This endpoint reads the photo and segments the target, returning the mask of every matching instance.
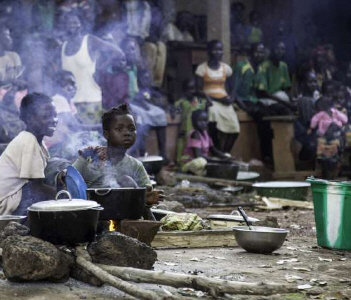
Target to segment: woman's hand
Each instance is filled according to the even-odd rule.
[[[159,203],[159,201],[163,201],[165,198],[164,192],[163,190],[153,189],[151,185],[147,185],[146,188],[146,204],[150,206],[154,205]]]

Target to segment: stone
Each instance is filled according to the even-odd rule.
[[[179,212],[184,212],[186,211],[184,205],[181,203],[177,201],[170,201],[164,200],[157,205],[157,209],[161,209],[170,211]]]
[[[56,282],[60,282],[68,280],[71,268],[75,263],[73,255],[64,252],[57,249],[54,245],[50,243],[31,236],[22,236],[14,235],[6,238],[3,242],[3,252],[2,256],[3,260],[3,270],[8,280],[15,281],[32,281],[47,280]]]
[[[157,253],[152,248],[136,239],[117,232],[105,232],[98,236],[93,242],[88,245],[88,251],[91,256],[94,263],[118,266],[139,268],[142,269],[151,269],[157,259]]]
[[[265,220],[259,221],[255,223],[255,226],[271,227],[274,228],[280,228],[280,226],[276,217],[272,216],[266,216]]]
[[[1,231],[0,236],[0,247],[3,248],[3,242],[7,237],[12,236],[16,236],[14,235],[21,236],[29,236],[30,234],[30,230],[28,227],[17,222],[14,222],[12,221]]]
[[[157,175],[156,173],[156,180],[158,184],[158,185],[165,186],[174,186],[177,184],[177,180],[175,179],[174,172],[170,172],[165,170],[161,170]]]

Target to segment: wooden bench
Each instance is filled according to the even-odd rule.
[[[294,116],[273,116],[271,117],[265,117],[264,120],[269,121],[273,132],[273,138],[272,142],[273,152],[274,169],[273,178],[278,179],[289,179],[302,180],[306,178],[307,176],[316,175],[316,170],[298,171],[296,169],[296,164],[293,146],[294,134],[294,120],[297,118]]]
[[[241,128],[241,131],[238,139],[235,144],[231,153],[234,157],[243,159],[244,161],[248,161],[254,158],[257,159],[261,159],[260,149],[256,123],[245,112],[239,111],[237,113]],[[177,115],[173,120],[168,113],[167,116],[167,143],[166,148],[168,156],[171,160],[176,160],[176,145],[179,125],[180,123],[180,115]],[[146,150],[149,155],[158,155],[157,139],[156,134],[153,130],[151,130],[147,139],[146,144]]]

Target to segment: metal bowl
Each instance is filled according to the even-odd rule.
[[[307,200],[308,192],[310,188],[310,183],[303,182],[285,181],[273,181],[271,182],[267,182],[255,183],[252,185],[256,190],[258,195],[262,197],[271,197],[303,201]]]
[[[246,226],[241,226],[239,227],[233,227],[235,237],[237,242],[242,248],[248,252],[266,254],[271,253],[276,250],[280,248],[284,242],[288,232],[288,230],[284,229],[256,226],[251,226],[252,230],[251,230]]]

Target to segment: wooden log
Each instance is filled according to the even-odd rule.
[[[225,293],[230,294],[253,295],[269,295],[285,293],[294,293],[298,292],[298,288],[285,285],[277,284],[273,284],[261,282],[257,283],[249,283],[217,279],[196,275],[190,275],[160,271],[151,271],[125,267],[117,267],[98,264],[100,268],[115,276],[125,280],[141,283],[150,283],[171,286],[179,288],[180,287],[187,287],[208,292],[215,297]]]
[[[75,246],[75,254],[77,258],[76,262],[78,266],[83,270],[91,274],[95,277],[102,281],[103,283],[108,284],[114,287],[139,299],[152,299],[159,300],[157,299],[166,300],[191,300],[187,297],[185,297],[178,295],[174,296],[168,291],[167,295],[160,295],[159,293],[146,290],[139,287],[131,284],[113,276],[96,265],[92,263],[91,257],[85,246]]]
[[[176,173],[174,176],[177,181],[188,180],[192,182],[201,182],[205,183],[216,184],[216,183],[225,185],[230,186],[242,186],[251,187],[253,183],[252,182],[240,181],[229,180],[225,179],[215,178],[206,177],[198,176],[193,175]]]
[[[134,285],[128,282],[122,280],[111,275],[107,272],[98,267],[91,262],[82,257],[77,257],[76,261],[78,266],[89,272],[98,278],[102,281],[122,291],[139,299],[154,300],[159,300],[164,299],[156,293]]]

